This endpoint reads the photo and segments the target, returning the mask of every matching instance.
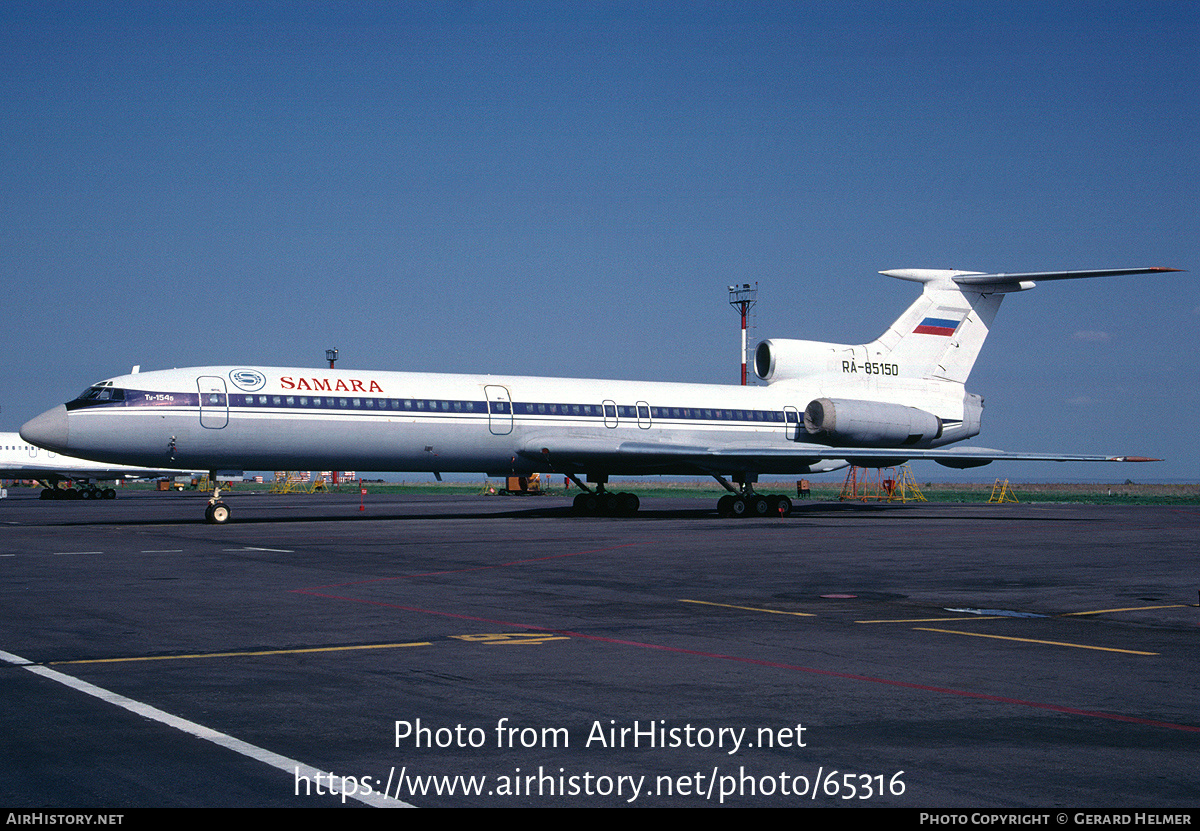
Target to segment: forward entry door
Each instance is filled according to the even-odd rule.
[[[202,376],[197,379],[200,403],[200,422],[202,427],[216,429],[225,427],[228,422],[228,397],[224,379],[216,376]]]
[[[495,435],[507,435],[511,433],[513,428],[513,410],[509,391],[504,386],[488,385],[484,389],[488,407],[490,432]]]

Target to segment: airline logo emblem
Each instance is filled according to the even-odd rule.
[[[230,370],[229,377],[233,384],[240,389],[246,391],[256,391],[262,389],[266,383],[266,378],[262,373],[252,369],[245,368]]]
[[[952,319],[946,319],[930,317],[926,317],[913,331],[918,334],[924,334],[944,336],[952,336],[960,322]]]

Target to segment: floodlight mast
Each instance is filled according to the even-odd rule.
[[[757,281],[753,285],[746,283],[739,286],[729,286],[729,302],[731,306],[740,310],[741,320],[741,385],[747,385],[747,317],[749,309],[756,303],[757,295]]]
[[[338,357],[338,349],[335,348],[326,350],[326,358],[329,362],[330,369],[334,369],[336,361]],[[332,483],[335,487],[339,485],[339,471],[333,470],[331,473],[331,477]]]

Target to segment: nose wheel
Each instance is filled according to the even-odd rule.
[[[210,474],[210,480],[213,484],[213,495],[205,511],[205,519],[208,524],[224,524],[228,522],[231,516],[230,508],[220,498],[220,489],[215,471]]]
[[[210,503],[206,509],[205,514],[206,521],[210,524],[224,524],[228,522],[231,514],[228,506],[222,501],[218,500]]]

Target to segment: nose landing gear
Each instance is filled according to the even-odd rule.
[[[205,512],[205,521],[210,524],[224,524],[228,522],[231,516],[230,508],[220,498],[220,489],[215,470],[209,474],[213,485],[213,493]]]

